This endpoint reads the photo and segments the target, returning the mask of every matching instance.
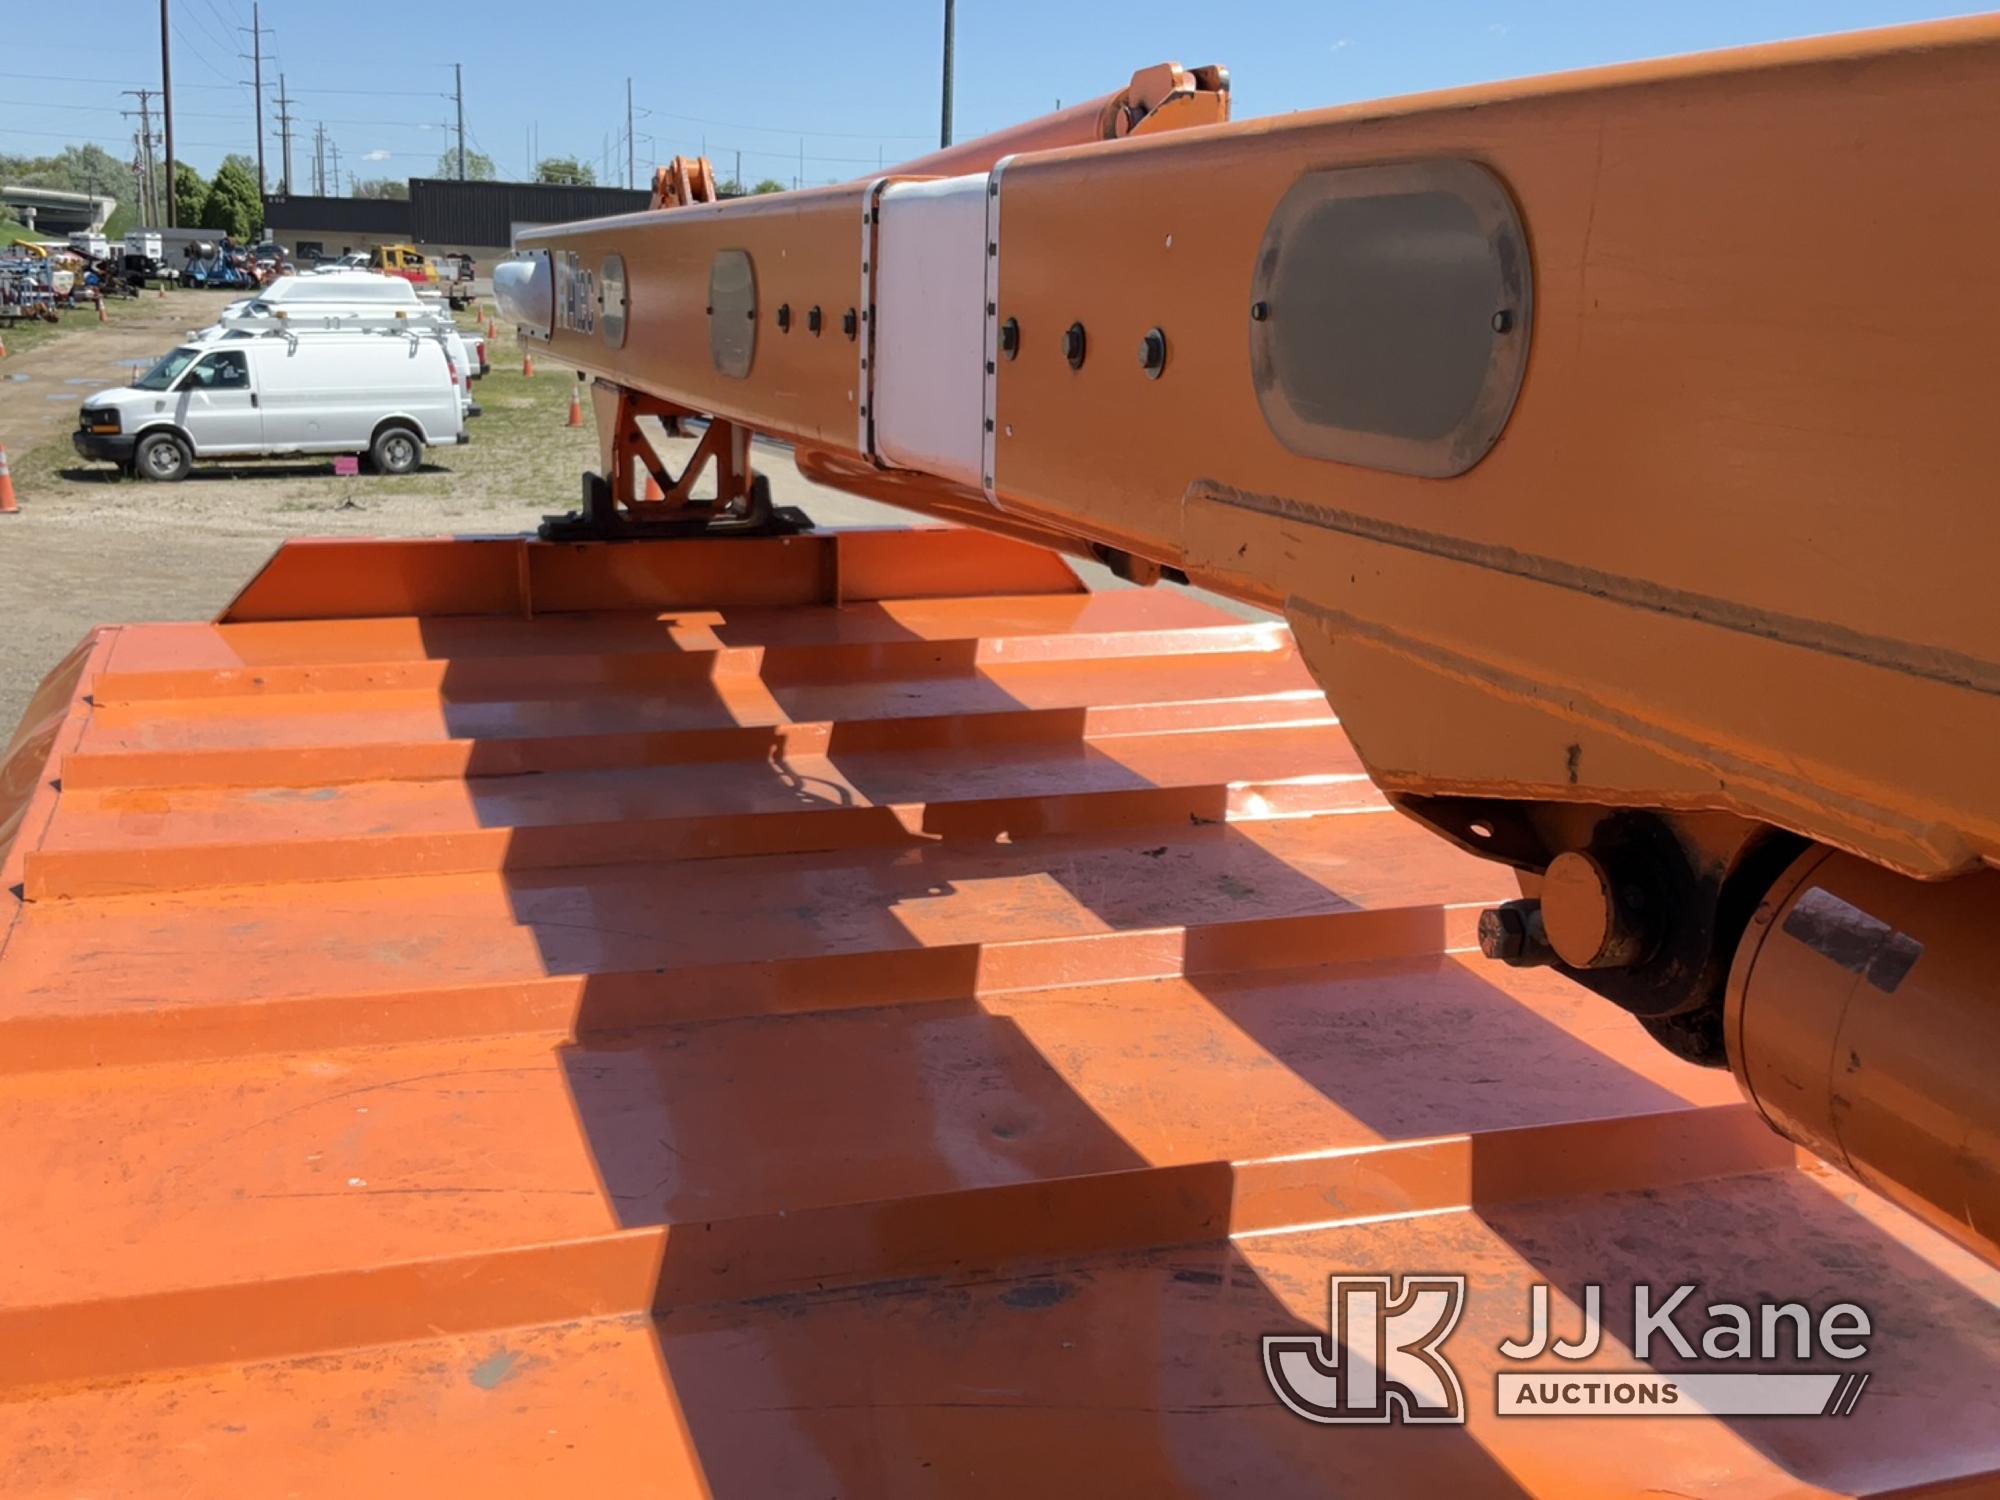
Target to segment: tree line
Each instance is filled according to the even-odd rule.
[[[117,198],[118,206],[105,225],[107,237],[117,240],[139,223],[139,178],[129,161],[122,161],[97,145],[70,146],[52,156],[32,157],[0,153],[0,181]],[[264,216],[254,160],[245,154],[226,155],[212,177],[205,177],[185,161],[175,163],[173,187],[177,224],[211,230],[250,243],[262,234]],[[572,157],[550,156],[537,163],[534,181],[591,187],[597,181],[592,165]],[[354,179],[351,194],[361,198],[407,199],[408,183],[400,178]],[[464,175],[468,180],[491,181],[498,175],[491,157],[469,150],[464,154]],[[783,191],[784,184],[768,177],[749,188],[733,180],[718,184],[724,196]],[[444,179],[459,176],[459,154],[454,148],[441,156],[434,175]],[[279,183],[276,195],[286,195],[287,184]]]

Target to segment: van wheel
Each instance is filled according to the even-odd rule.
[[[390,427],[378,434],[370,450],[371,463],[377,472],[386,475],[400,475],[410,473],[417,467],[422,455],[422,445],[412,431],[402,427]]]
[[[135,455],[135,471],[146,479],[162,482],[179,482],[186,477],[191,467],[192,455],[184,443],[172,434],[159,433],[144,438],[138,446]]]

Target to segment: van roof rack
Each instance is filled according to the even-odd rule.
[[[312,332],[400,333],[415,336],[435,335],[444,331],[435,320],[419,311],[415,317],[410,316],[412,309],[386,310],[381,312],[313,313],[274,310],[267,313],[249,314],[220,323],[218,337],[234,334],[257,333],[293,335]]]

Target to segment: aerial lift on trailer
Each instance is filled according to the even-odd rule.
[[[721,202],[705,161],[663,167],[650,212],[526,232],[495,293],[529,348],[590,377],[601,465],[544,540],[289,544],[213,626],[107,628],[49,679],[8,759],[5,1130],[30,1243],[5,1312],[17,1489],[132,1474],[322,1483],[588,1484],[725,1493],[1297,1492],[1750,1494],[1978,1490],[2000,1473],[1994,988],[2000,611],[1983,577],[1997,538],[1982,438],[1992,403],[2000,23],[1975,19],[1229,124],[1226,72],[1161,65],[1104,99],[841,186]],[[1718,1414],[1508,1422],[1488,1396],[1537,1280],[1567,1298],[1646,1281],[1870,1304],[1872,1397],[1836,1421],[1775,1428]],[[1325,1429],[1283,1410],[1258,1357],[1263,1335],[1326,1329],[1327,1275],[1345,1270],[1465,1273],[1466,1431]],[[818,534],[770,502],[756,439],[788,442],[804,475],[969,529]],[[1174,589],[1085,594],[1056,552],[1267,606],[1289,629],[1222,616]],[[669,463],[667,423],[701,423],[693,453]],[[1673,1356],[1605,1348],[1609,1371]]]

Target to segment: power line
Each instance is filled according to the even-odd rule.
[[[210,25],[202,15],[190,7],[183,10],[183,17],[191,27],[196,28],[205,42],[212,41],[216,42],[222,47],[225,58],[233,51],[234,45],[229,39],[229,26],[225,22],[220,31]]]
[[[240,15],[234,19],[225,16],[215,7],[214,0],[203,0],[221,27],[224,36],[234,31],[251,29],[240,24]]]
[[[733,151],[740,156],[758,157],[775,160],[796,161],[801,159],[796,152],[769,151],[733,146],[725,143],[716,143],[713,149],[717,151]],[[835,165],[855,165],[878,166],[878,158],[809,155],[802,157],[805,162]]]
[[[127,137],[116,138],[83,136],[70,132],[58,132],[26,130],[8,126],[0,126],[0,135],[13,135],[55,139],[77,144],[124,147],[127,143]],[[241,142],[179,141],[180,145],[204,149],[213,149],[227,152],[236,150]],[[416,153],[397,153],[415,155]]]
[[[217,66],[204,47],[198,45],[190,35],[176,23],[171,28],[173,34],[179,38],[187,47],[196,60],[219,78],[228,79],[229,75],[223,68]]]
[[[63,82],[114,85],[138,84],[144,81],[125,79],[90,78],[53,75],[37,72],[0,72],[0,78],[13,78]]]
[[[392,97],[410,97],[431,98],[438,97],[434,91],[426,90],[326,89],[297,90],[298,95],[326,95]]]
[[[213,42],[220,47],[224,58],[232,57],[236,45],[230,38],[230,30],[226,23],[219,29],[210,25],[202,15],[190,7],[183,7],[182,17],[198,34],[204,44]]]
[[[324,123],[331,125],[409,129],[434,131],[449,128],[433,122],[419,122],[399,120],[386,120],[375,118],[345,118],[325,117]],[[477,143],[476,135],[468,129],[468,135],[472,136],[476,149]],[[236,118],[231,116],[202,116],[208,118]],[[299,91],[293,91],[291,97],[295,100],[300,96]]]
[[[41,110],[50,109],[74,112],[91,112],[105,114],[127,114],[132,113],[109,106],[85,106],[39,101],[0,99],[0,105]],[[177,117],[216,120],[234,120],[240,118],[234,114],[177,111]],[[136,88],[121,91],[128,94],[138,92]]]
[[[153,80],[117,79],[53,75],[37,72],[18,72],[0,71],[0,78],[29,79],[38,81],[128,86],[150,85]],[[239,80],[228,84],[207,84],[185,83],[179,85],[179,90],[230,91],[249,86],[248,82]]]
[[[777,134],[792,137],[803,135],[809,139],[904,140],[929,141],[929,134],[902,134],[882,132],[842,132],[803,130],[763,125],[740,124],[680,114],[668,111],[647,109],[647,114],[657,114],[664,118],[705,125],[715,128]]]

